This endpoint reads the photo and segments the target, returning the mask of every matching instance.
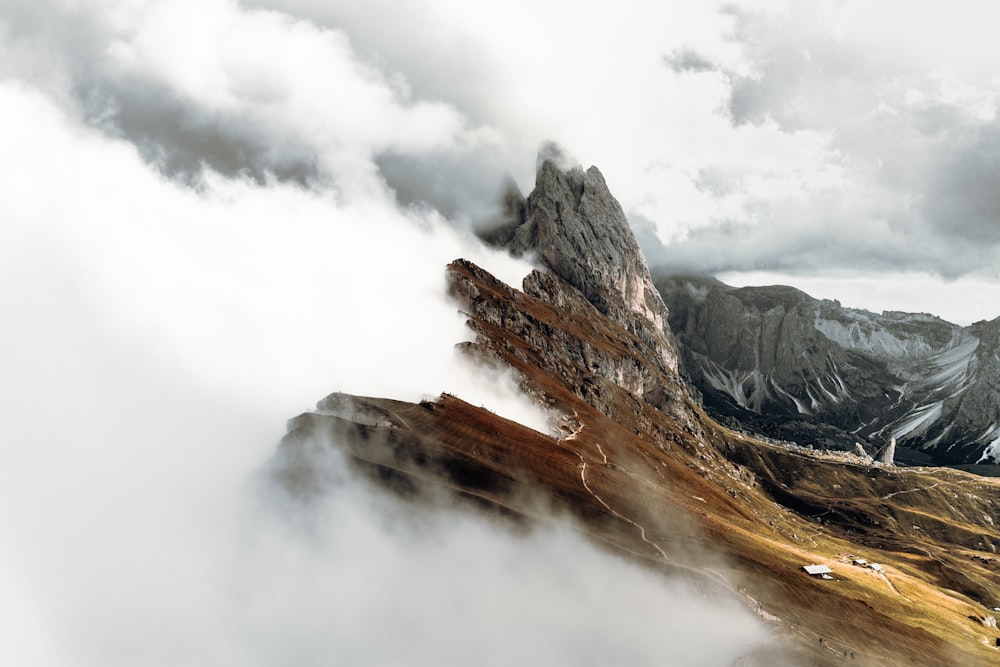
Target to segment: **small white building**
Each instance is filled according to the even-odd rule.
[[[869,566],[871,570],[881,573],[884,572],[884,568],[881,564],[875,563],[871,563]]]
[[[811,565],[805,565],[802,569],[806,571],[811,576],[827,579],[832,579],[832,571],[828,566],[824,565],[813,564]]]

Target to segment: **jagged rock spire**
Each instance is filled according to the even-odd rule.
[[[487,241],[507,248],[515,255],[532,253],[553,272],[576,288],[601,312],[615,319],[657,351],[667,366],[676,371],[677,363],[667,321],[668,311],[653,283],[644,258],[621,206],[610,192],[600,171],[592,166],[585,171],[553,144],[545,144],[539,154],[535,188],[527,199],[518,199],[509,189],[505,199],[507,224],[484,235]]]

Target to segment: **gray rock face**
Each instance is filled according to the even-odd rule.
[[[963,330],[963,347],[938,355],[932,368],[931,383],[940,383],[940,389],[932,395],[932,400],[925,400],[920,403],[927,417],[917,423],[915,428],[905,435],[907,441],[923,442],[935,449],[946,449],[970,463],[1000,463],[1000,318],[987,322],[978,322]],[[939,413],[937,420],[929,418]]]
[[[680,358],[691,384],[702,393],[707,408],[723,421],[801,444],[853,451],[855,441],[865,442],[869,453],[884,452],[891,438],[898,440],[897,460],[908,460],[900,452],[909,450],[911,462],[948,463],[1000,462],[1000,320],[963,328],[926,314],[886,312],[881,315],[843,307],[836,301],[820,301],[790,287],[733,288],[703,277],[661,277],[654,283],[625,215],[595,166],[583,171],[553,147],[545,147],[539,156],[535,188],[526,200],[511,182],[505,200],[506,222],[484,235],[484,239],[517,255],[530,255],[577,291],[590,304],[619,323],[650,349],[662,369],[676,374]],[[625,374],[620,378],[634,395],[650,395]],[[536,275],[526,292],[544,285]]]
[[[578,396],[607,416],[636,428],[640,427],[642,401],[671,416],[692,434],[702,429],[687,397],[687,388],[674,370],[666,365],[653,349],[642,344],[636,336],[623,335],[620,323],[601,318],[594,306],[575,288],[552,272],[533,271],[524,279],[523,292],[517,292],[467,260],[455,260],[448,269],[449,293],[471,317],[469,324],[477,334],[477,343],[466,344],[466,348],[482,354],[491,336],[484,326],[506,331],[508,344],[503,351],[494,350],[484,358],[512,355],[520,363],[541,369],[547,374],[558,378]],[[652,424],[643,424],[645,428],[656,430]]]
[[[595,166],[583,171],[579,166],[564,169],[554,157],[543,152],[537,173],[535,188],[526,201],[511,189],[505,200],[508,216],[508,223],[483,235],[487,241],[510,250],[515,255],[533,255],[554,273],[574,287],[601,312],[616,320],[652,348],[667,366],[676,371],[677,357],[671,340],[667,309],[654,286],[643,256],[620,205],[610,193],[603,177]]]
[[[884,450],[893,437],[903,449],[922,450],[926,462],[955,464],[1000,461],[1000,319],[963,328],[930,315],[889,312],[878,314],[843,307],[836,301],[818,300],[788,286],[733,288],[709,278],[685,276],[658,277],[655,284],[671,308],[670,320],[687,375],[705,397],[706,407],[721,417],[733,419],[754,430],[816,446],[851,449],[856,438],[867,439],[869,451]]]

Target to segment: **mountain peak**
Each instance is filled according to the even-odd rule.
[[[538,152],[536,159],[536,172],[541,172],[543,165],[547,162],[551,163],[559,171],[568,172],[575,169],[581,169],[581,164],[556,142],[549,141],[542,144]]]
[[[505,247],[515,255],[533,254],[549,269],[581,292],[600,312],[615,319],[653,348],[671,369],[676,370],[676,358],[667,323],[668,310],[654,286],[644,258],[621,206],[611,193],[601,172],[593,165],[585,171],[554,144],[548,144],[540,150],[534,190],[527,199],[517,203],[507,196],[508,223],[484,236],[491,243]]]

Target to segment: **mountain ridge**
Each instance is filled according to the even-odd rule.
[[[677,361],[668,321],[669,311],[655,288],[644,257],[621,206],[612,195],[601,172],[593,165],[585,171],[577,165],[563,171],[555,158],[544,156],[544,150],[539,162],[534,191],[525,199],[512,183],[504,197],[508,220],[481,235],[486,242],[505,249],[517,256],[533,254],[547,267],[577,289],[601,312],[617,320],[655,349],[667,365],[676,370]],[[652,327],[643,325],[643,319],[651,323]]]
[[[804,444],[849,449],[856,438],[873,450],[892,438],[923,460],[940,464],[978,464],[999,452],[1000,394],[997,390],[1000,366],[997,355],[979,349],[982,339],[1000,340],[1000,319],[962,327],[930,314],[886,311],[880,314],[841,306],[838,301],[816,299],[798,289],[781,286],[735,288],[697,275],[656,276],[657,287],[671,307],[671,323],[688,378],[706,399],[711,412],[721,417],[729,417],[772,436],[803,440]],[[812,436],[794,421],[821,429],[840,431],[836,437]]]
[[[1000,604],[1000,534],[990,518],[1000,511],[1000,483],[955,471],[891,468],[853,454],[826,453],[767,442],[727,429],[708,417],[663,349],[676,359],[670,337],[621,293],[613,292],[615,271],[599,265],[561,275],[558,261],[528,275],[517,290],[471,262],[459,258],[446,268],[448,289],[476,337],[459,348],[478,362],[512,369],[523,390],[552,415],[553,433],[540,433],[446,394],[419,403],[337,394],[320,401],[315,410],[291,419],[270,470],[292,495],[309,498],[329,483],[323,472],[330,451],[344,453],[352,471],[419,503],[425,486],[442,491],[491,516],[497,514],[534,526],[554,512],[571,517],[573,527],[598,544],[666,576],[685,577],[709,594],[732,594],[771,625],[776,641],[750,650],[736,665],[838,665],[849,659],[860,665],[995,665],[997,637],[990,610]],[[574,220],[581,209],[557,208],[574,214],[545,219],[545,224],[619,225],[618,217]],[[810,578],[801,567],[812,562],[830,566],[832,581]],[[607,261],[607,254],[570,245],[559,250],[592,261]],[[880,564],[881,571],[853,565],[858,553]],[[554,173],[535,186],[564,188]],[[560,170],[567,182],[580,177]]]

